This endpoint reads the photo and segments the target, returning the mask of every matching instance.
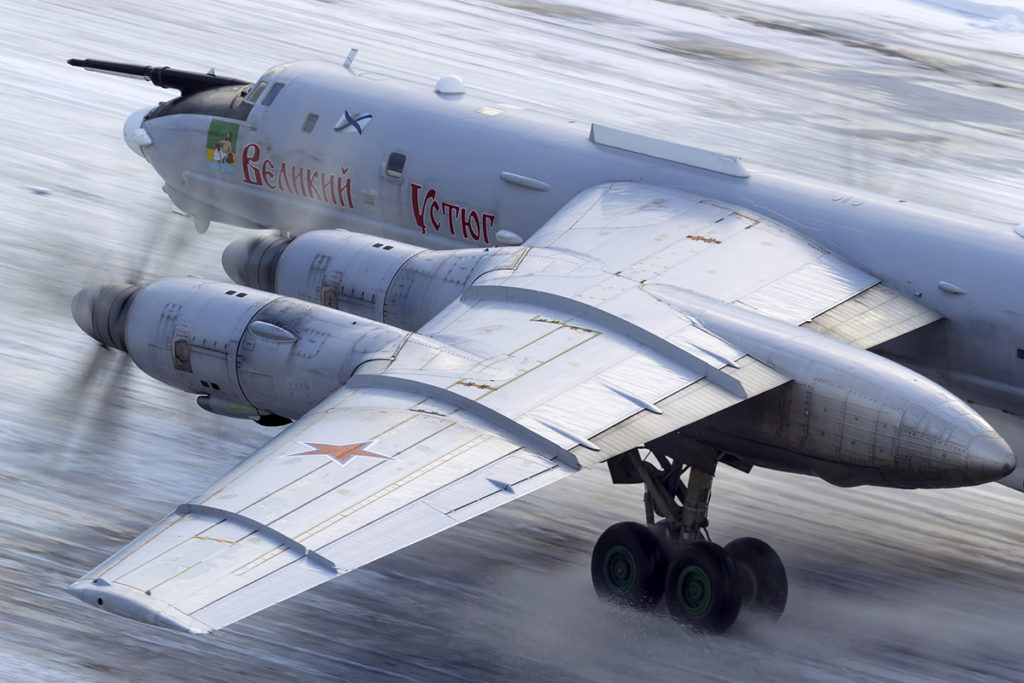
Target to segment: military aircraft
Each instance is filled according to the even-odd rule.
[[[231,243],[221,259],[231,284],[188,277],[86,288],[73,301],[74,320],[98,342],[125,351],[146,374],[197,396],[206,411],[286,427],[232,471],[68,588],[73,594],[112,613],[191,633],[207,633],[590,466],[606,463],[614,483],[642,483],[645,521],[616,523],[597,539],[590,565],[595,590],[602,598],[646,610],[664,602],[674,618],[700,631],[725,632],[742,610],[780,617],[789,591],[783,563],[767,542],[747,537],[718,546],[707,533],[709,501],[716,467],[766,468],[819,477],[837,486],[956,487],[1001,480],[1021,486],[1012,449],[968,403],[1024,411],[1024,323],[1018,301],[1024,229],[847,190],[765,170],[752,172],[737,158],[616,128],[536,113],[470,93],[457,77],[443,77],[430,88],[355,70],[352,53],[344,65],[304,62],[275,66],[256,80],[89,60],[70,60],[73,66],[146,78],[181,95],[128,117],[125,142],[158,172],[172,201],[204,231],[211,221],[271,230]]]

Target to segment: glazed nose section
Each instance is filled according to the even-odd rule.
[[[145,118],[153,108],[146,108],[135,111],[126,120],[123,129],[124,140],[129,148],[141,157],[145,158],[143,149],[152,145],[154,143],[143,126]]]
[[[1016,467],[1017,462],[1014,454],[1004,439],[993,430],[988,430],[974,438],[968,448],[966,466],[967,476],[972,484],[980,484],[1002,479],[1011,474]]]
[[[87,287],[76,294],[72,302],[72,312],[74,320],[82,330],[105,346],[126,350],[125,335],[125,324],[128,312],[135,295],[142,288],[136,285],[120,284],[106,284]]]

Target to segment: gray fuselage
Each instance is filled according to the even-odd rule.
[[[667,186],[740,206],[785,225],[945,317],[942,321],[877,349],[933,377],[969,401],[1016,413],[1024,412],[1024,323],[1017,293],[1021,288],[1024,239],[1009,225],[865,193],[852,193],[820,183],[764,170],[749,173],[735,160],[627,133],[604,145],[589,124],[532,112],[469,94],[442,94],[374,75],[357,76],[342,67],[319,63],[297,63],[271,69],[255,86],[230,86],[175,100],[149,112],[142,153],[164,179],[171,199],[202,223],[209,220],[294,233],[323,228],[344,228],[434,248],[512,244],[525,240],[577,193],[598,183],[627,180]]]

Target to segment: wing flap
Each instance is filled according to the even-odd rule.
[[[803,326],[857,347],[868,349],[907,333],[943,318],[939,314],[896,292],[882,284],[877,284],[815,317]]]
[[[207,603],[203,606],[189,615],[196,622],[203,624],[207,632],[219,629],[257,612],[270,605],[280,602],[336,577],[338,573],[325,571],[321,565],[304,557],[282,562],[257,578],[243,582],[239,581],[229,592],[221,583],[215,589],[197,596]]]
[[[482,497],[454,508],[447,513],[449,517],[459,523],[495,508],[507,502],[511,496],[520,497],[553,483],[564,476],[554,467],[538,467],[527,473],[519,470],[518,463],[507,462],[482,474],[494,488]]]
[[[600,447],[607,458],[654,439],[665,434],[663,424],[687,425],[732,406],[744,400],[710,382],[702,381],[690,385],[658,402],[656,406],[665,420],[651,420],[641,412],[593,437],[591,441]],[[738,359],[736,368],[725,368],[725,372],[741,381],[751,397],[785,384],[790,379],[750,357]],[[586,457],[582,449],[575,449],[574,454],[581,458]]]
[[[876,284],[877,279],[832,256],[823,254],[818,258],[807,262],[760,288],[738,299],[739,303],[765,315],[795,324],[799,324],[832,308],[839,302],[849,300]]]
[[[424,502],[416,502],[385,517],[348,534],[324,548],[324,552],[334,558],[340,571],[344,573],[353,570],[423,538],[427,538],[456,524],[455,520]]]

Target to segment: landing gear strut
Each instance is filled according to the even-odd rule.
[[[657,464],[642,459],[636,448],[608,461],[614,483],[643,483],[647,526],[628,521],[611,526],[597,541],[592,555],[591,574],[598,597],[628,606],[651,610],[664,597],[670,615],[697,631],[720,633],[730,628],[743,608],[778,620],[786,604],[788,586],[785,570],[776,552],[766,543],[754,538],[740,538],[723,547],[711,542],[707,532],[710,495],[719,454],[697,444],[682,453],[676,440],[660,446],[656,443],[647,445]]]

